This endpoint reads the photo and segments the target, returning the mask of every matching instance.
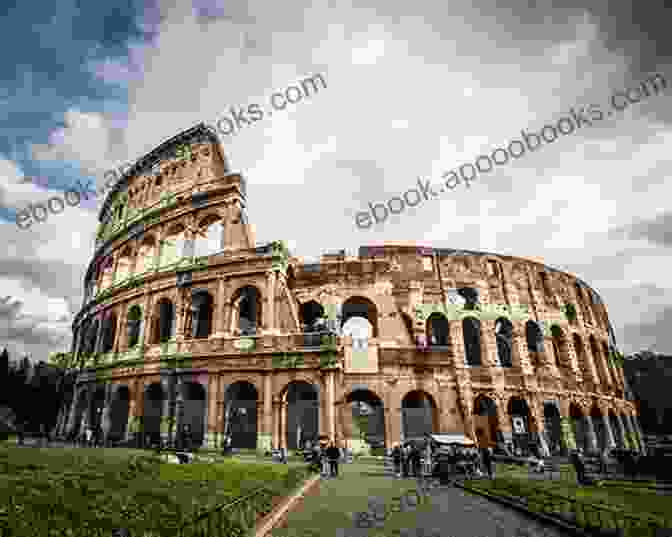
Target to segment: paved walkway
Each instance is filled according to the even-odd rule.
[[[480,496],[474,495],[452,486],[432,490],[430,494],[431,512],[416,519],[417,530],[407,530],[406,535],[402,532],[401,537],[556,537],[572,535],[558,528],[541,523],[521,513]]]

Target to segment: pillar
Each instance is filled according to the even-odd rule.
[[[286,451],[287,449],[287,417],[288,405],[287,401],[283,398],[280,405],[280,429],[279,433],[280,447]]]
[[[644,435],[642,430],[637,416],[633,414],[632,419],[633,424],[640,440],[640,447],[643,454],[645,455],[647,454],[646,445],[644,439]]]
[[[335,404],[334,403],[334,376],[335,372],[332,370],[327,371],[326,386],[326,392],[327,434],[331,440],[335,440],[336,435],[334,411]]]
[[[264,377],[263,412],[263,431],[259,434],[260,442],[263,446],[264,451],[270,451],[272,446],[273,426],[273,413],[272,400],[273,396],[272,389],[272,372],[267,372]]]
[[[214,301],[214,317],[213,322],[214,332],[213,337],[225,337],[227,331],[225,323],[226,321],[226,305],[227,301],[226,286],[226,282],[225,277],[219,277],[217,295]]]
[[[594,452],[599,450],[598,445],[597,437],[593,423],[590,415],[586,415],[582,418],[584,425],[584,431],[586,444],[586,451],[590,451]]]
[[[109,432],[111,424],[111,412],[112,402],[114,391],[115,386],[111,383],[107,383],[105,387],[105,401],[102,415],[101,424],[102,431],[105,444],[107,444],[107,439]]]
[[[219,387],[219,375],[214,372],[210,372],[208,376],[208,382],[209,386],[208,393],[208,413],[207,436],[207,447],[211,449],[217,449],[217,410],[219,395],[218,389]]]
[[[264,324],[263,328],[265,332],[273,333],[275,330],[275,297],[276,275],[275,271],[272,270],[267,272],[266,293],[266,299],[262,313],[264,318]]]
[[[81,396],[81,387],[74,389],[72,402],[66,423],[64,432],[67,434],[71,432],[74,428],[75,424],[74,423],[77,405]]]
[[[550,456],[550,450],[547,443],[544,432],[545,422],[542,408],[537,402],[532,400],[529,405],[530,409],[530,415],[533,428],[539,443],[539,448],[542,456],[546,457]]]
[[[280,440],[280,430],[281,426],[280,421],[280,413],[281,401],[273,401],[273,430],[272,443],[273,449],[279,449],[281,445]]]
[[[606,445],[607,449],[614,449],[616,446],[615,438],[614,437],[614,433],[611,428],[611,424],[609,419],[608,412],[604,412],[606,413],[602,413],[603,426],[605,433]]]
[[[628,448],[628,443],[627,436],[624,424],[620,414],[615,414],[616,420],[617,425],[619,430],[618,433],[620,436],[621,441],[621,445],[626,449]]]

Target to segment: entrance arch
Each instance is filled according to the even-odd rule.
[[[144,432],[143,443],[149,434],[152,443],[160,441],[161,425],[161,421],[163,410],[163,403],[165,396],[164,391],[160,383],[152,383],[147,387],[144,396],[143,434]]]
[[[182,382],[179,388],[182,399],[182,406],[177,422],[180,426],[189,425],[192,435],[191,440],[195,446],[201,446],[203,442],[205,433],[205,424],[206,396],[205,389],[199,382]]]
[[[286,437],[286,444],[288,449],[298,449],[304,445],[307,439],[313,444],[318,441],[319,429],[319,392],[315,386],[305,381],[292,381],[286,386],[283,400],[287,402],[286,427],[284,433]]]
[[[512,428],[512,435],[514,448],[520,448],[524,454],[529,453],[530,447],[530,412],[527,402],[522,397],[512,396],[509,401],[507,410],[511,420]]]
[[[128,386],[118,386],[114,397],[111,404],[110,415],[110,429],[108,434],[108,438],[113,441],[118,441],[124,439],[127,427],[129,412],[130,392]]]
[[[257,445],[257,411],[258,391],[252,383],[245,381],[239,381],[230,385],[225,393],[224,432],[231,435],[231,448],[255,449]]]
[[[369,447],[385,447],[385,427],[384,404],[380,398],[373,392],[367,389],[355,389],[348,394],[345,400],[344,410],[349,413],[348,419],[342,419],[347,425],[343,428],[349,448],[356,452],[369,451]],[[351,424],[351,427],[346,426]]]
[[[548,445],[552,454],[560,453],[562,449],[561,440],[561,427],[560,414],[557,405],[551,402],[544,402],[544,427]]]
[[[413,390],[405,395],[402,401],[402,439],[405,440],[424,436],[424,434],[438,431],[438,419],[436,405],[431,395],[421,390]]]
[[[495,447],[498,437],[498,428],[497,409],[495,401],[488,397],[480,395],[474,400],[474,425],[477,438],[477,442],[480,447]]]

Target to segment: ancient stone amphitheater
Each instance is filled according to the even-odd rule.
[[[188,424],[195,444],[219,449],[228,435],[234,448],[294,448],[320,436],[332,437],[342,446],[359,452],[430,433],[464,433],[484,445],[502,444],[525,451],[534,445],[544,452],[559,452],[578,445],[588,450],[639,443],[641,432],[616,355],[615,342],[604,303],[593,289],[572,275],[532,260],[479,252],[439,249],[402,244],[360,248],[357,258],[341,252],[322,255],[320,263],[306,264],[291,255],[283,242],[255,245],[252,225],[247,221],[245,178],[231,171],[215,134],[202,123],[164,143],[136,163],[110,192],[102,205],[96,250],[86,273],[84,303],[73,323],[73,352],[85,367],[78,377],[74,399],[59,418],[58,431],[63,434],[100,427],[109,442],[152,439],[172,442]],[[527,306],[528,318],[515,317],[503,306],[499,318],[479,314],[495,305]],[[437,311],[425,314],[452,302],[461,307],[459,318]]]

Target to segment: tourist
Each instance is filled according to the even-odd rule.
[[[91,447],[91,444],[93,433],[90,427],[87,427],[85,434],[86,434],[85,438],[86,444],[87,447]]]
[[[577,481],[580,486],[586,484],[585,465],[583,460],[581,454],[580,448],[572,451],[570,456],[570,460],[576,472],[577,476]]]
[[[333,440],[332,440],[329,447],[327,448],[326,453],[327,457],[329,461],[330,471],[330,477],[338,477],[338,465],[340,456],[340,452],[336,446]]]
[[[401,476],[401,460],[402,458],[401,449],[398,443],[393,446],[392,452],[392,458],[394,466],[394,471],[395,477],[400,478]]]
[[[485,470],[489,478],[492,479],[493,477],[493,465],[492,454],[490,448],[486,447],[481,449],[482,462]]]

